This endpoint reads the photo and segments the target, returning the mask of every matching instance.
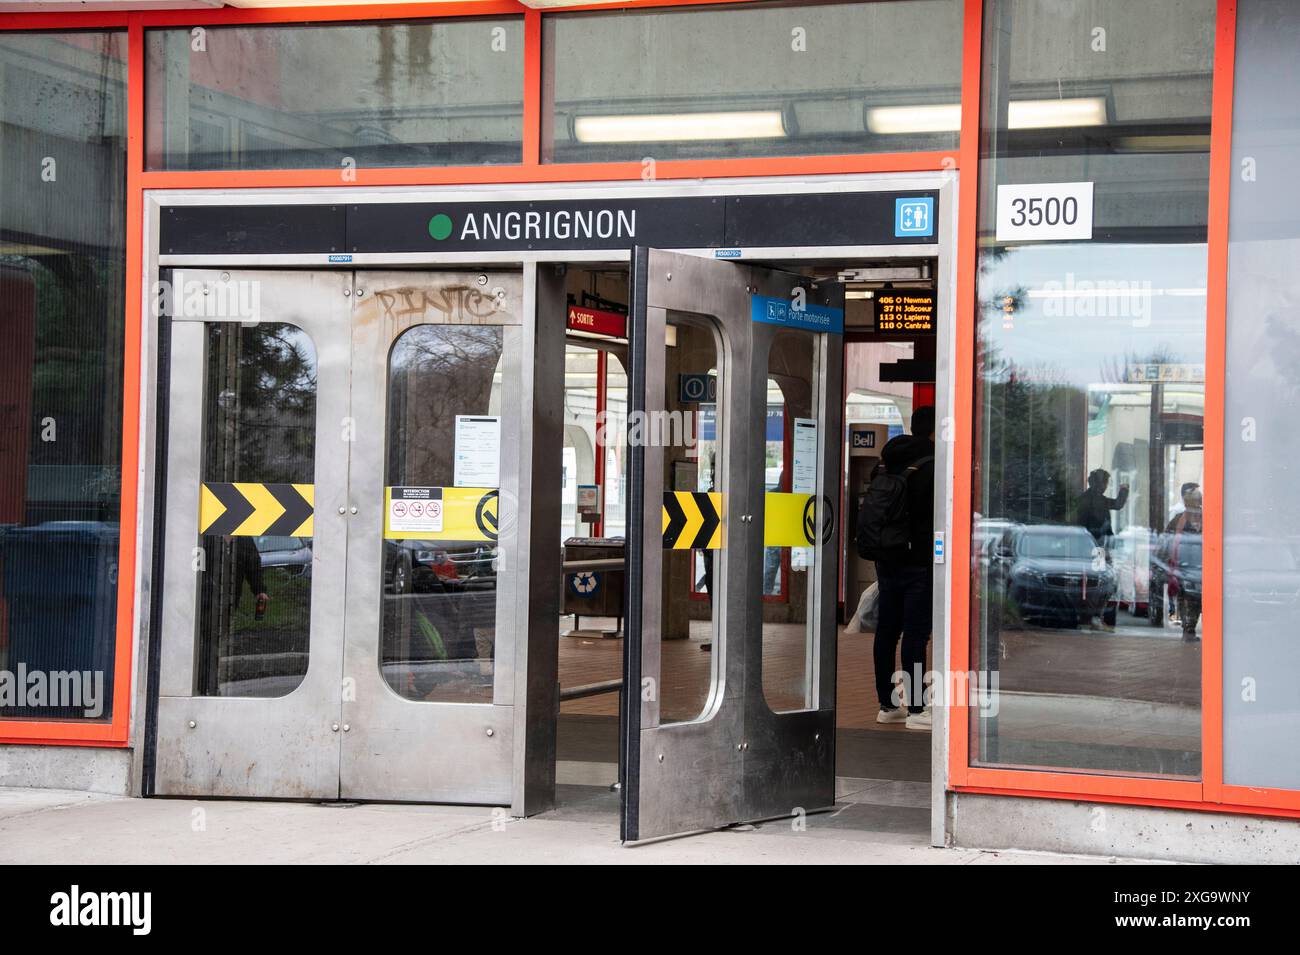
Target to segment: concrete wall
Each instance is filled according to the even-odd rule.
[[[1048,799],[948,793],[946,807],[948,844],[960,848],[1012,849],[1215,864],[1294,864],[1300,861],[1300,820]]]
[[[119,795],[129,795],[131,790],[131,750],[127,748],[56,746],[0,745],[0,787],[49,788]]]

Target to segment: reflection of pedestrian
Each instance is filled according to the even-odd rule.
[[[1090,532],[1097,543],[1105,548],[1109,538],[1113,536],[1113,528],[1109,512],[1123,508],[1129,496],[1129,485],[1121,485],[1117,496],[1113,498],[1105,496],[1110,480],[1110,473],[1100,468],[1091,472],[1088,477],[1088,487],[1079,500],[1078,523]]]
[[[1113,526],[1111,522],[1110,512],[1124,507],[1129,495],[1129,485],[1121,485],[1117,496],[1112,498],[1105,495],[1110,481],[1110,473],[1100,468],[1088,474],[1088,488],[1080,498],[1078,512],[1078,523],[1089,531],[1097,545],[1101,548],[1108,564],[1110,540],[1113,536]],[[1108,632],[1113,631],[1116,605],[1107,607],[1103,612],[1100,628]],[[1088,613],[1083,621],[1084,626],[1095,627],[1092,621],[1092,614]]]
[[[1202,493],[1195,488],[1184,495],[1185,510],[1173,518],[1166,529],[1167,541],[1167,562],[1171,572],[1168,584],[1175,594],[1179,619],[1181,623],[1184,641],[1191,642],[1200,640],[1196,632],[1202,609],[1202,602],[1199,583],[1201,576]],[[1195,590],[1189,590],[1188,582],[1195,581]]]
[[[235,572],[234,589],[234,605],[238,607],[242,594],[243,583],[247,580],[249,588],[255,599],[254,610],[255,619],[260,620],[264,617],[269,598],[265,586],[260,553],[256,548],[253,537],[239,536],[234,538],[234,568]]]

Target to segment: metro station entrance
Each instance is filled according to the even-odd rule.
[[[925,237],[898,237],[894,214],[906,201],[939,215],[940,189],[731,197],[720,189],[632,199],[393,203],[391,193],[354,206],[159,204],[163,235],[151,257],[170,302],[158,327],[157,570],[150,686],[156,688],[147,792],[151,795],[438,802],[509,806],[519,817],[554,808],[558,786],[583,784],[618,800],[626,842],[828,808],[836,803],[837,638],[846,602],[845,334],[853,320],[840,277],[851,263],[934,262],[940,247],[932,218]],[[504,248],[513,215],[541,230],[610,226],[611,234],[547,250],[544,237],[520,231],[528,251]],[[678,227],[705,248],[627,248],[628,235],[671,238]],[[601,737],[594,757],[573,745],[575,731]],[[475,227],[464,250],[441,247]],[[705,254],[728,239],[744,247]]]

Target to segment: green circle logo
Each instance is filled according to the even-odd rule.
[[[439,213],[435,215],[429,220],[428,229],[430,236],[434,239],[440,241],[445,239],[451,234],[453,227],[452,219],[448,215]]]

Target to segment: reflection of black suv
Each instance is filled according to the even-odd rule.
[[[1116,589],[1116,576],[1090,533],[1082,527],[1063,525],[1033,525],[1009,528],[992,556],[990,570],[1003,593],[1018,609],[1022,619],[1058,623],[1074,627],[1083,619],[1103,615]]]

